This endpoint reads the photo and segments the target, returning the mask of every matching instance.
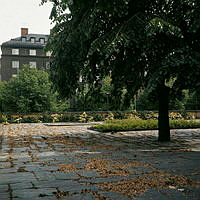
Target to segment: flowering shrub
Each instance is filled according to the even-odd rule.
[[[158,119],[158,113],[149,111],[150,112],[140,112],[138,113],[139,117],[140,118],[144,120],[154,119]]]
[[[103,120],[107,121],[115,119],[114,118],[114,114],[113,113],[109,113],[105,119]]]
[[[51,116],[53,124],[54,123],[59,121],[59,114],[52,114]]]
[[[141,118],[139,117],[138,112],[134,111],[133,111],[129,113],[125,113],[124,118],[125,119],[136,119],[136,120]]]
[[[173,120],[184,119],[182,115],[180,113],[172,112],[170,113],[169,114],[169,119]]]
[[[81,113],[75,112],[62,113],[50,114],[44,113],[46,114],[29,114],[25,115],[21,114],[5,114],[0,114],[0,123],[37,123],[41,122],[45,123],[60,122],[81,122],[102,121],[109,121],[115,119],[128,119],[137,120],[141,119],[146,120],[154,120],[158,119],[158,113],[154,112],[139,112],[133,111],[131,112],[90,112],[86,113],[86,112]],[[173,112],[169,113],[170,120],[176,120],[187,119],[185,120],[195,119],[194,115],[190,113],[184,112],[180,113],[176,112]]]
[[[182,115],[184,119],[189,120],[195,119],[195,118],[194,114],[186,112],[182,112],[181,115]]]
[[[80,115],[79,120],[80,122],[84,122],[84,123],[93,121],[93,117],[88,115],[86,112],[84,112]]]
[[[2,114],[0,114],[0,123],[8,122],[6,121],[8,120],[6,116]]]

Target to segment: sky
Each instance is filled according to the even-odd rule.
[[[15,38],[21,36],[21,28],[27,28],[29,29],[29,33],[38,34],[49,34],[50,32],[50,28],[52,28],[51,22],[49,19],[50,14],[52,6],[50,3],[45,4],[41,6],[40,5],[40,1],[42,0],[0,0],[0,45],[4,42],[8,41],[13,38]],[[1,55],[1,50],[0,53]]]

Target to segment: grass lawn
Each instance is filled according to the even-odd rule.
[[[142,130],[154,130],[158,129],[158,120],[149,120],[131,119],[125,119],[123,120],[114,120],[106,121],[105,123],[92,126],[91,128],[92,130],[96,130],[102,132],[107,132],[116,131],[114,132],[121,131]],[[195,128],[200,128],[200,121],[186,120],[170,120],[170,128],[172,129],[176,129]]]

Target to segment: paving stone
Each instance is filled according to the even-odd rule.
[[[118,193],[112,192],[99,192],[100,195],[104,197],[106,198],[104,199],[116,200],[120,200],[118,199],[123,200],[129,200],[129,198],[125,196]]]
[[[94,170],[80,170],[75,172],[77,173],[77,174],[82,177],[90,178],[101,177],[100,174],[99,174]]]
[[[26,200],[34,198],[33,199],[35,200],[36,198],[40,199],[39,198],[43,199],[42,198],[41,196],[52,196],[54,192],[58,191],[57,190],[52,188],[44,188],[42,189],[28,189],[14,190],[12,194],[13,196],[13,198],[17,198],[21,200],[22,199],[26,199]]]
[[[137,175],[141,175],[148,172],[151,172],[153,170],[151,168],[141,167],[137,167],[135,168],[130,168],[129,170],[130,174]]]
[[[27,182],[18,183],[12,184],[10,184],[10,186],[12,190],[18,190],[32,188],[33,187],[32,183],[28,182],[28,179]]]
[[[0,174],[4,174],[12,173],[16,173],[17,171],[17,169],[12,167],[13,168],[8,168],[0,169]],[[2,175],[0,175],[0,176],[1,176]]]
[[[33,159],[29,156],[25,157],[21,157],[15,156],[15,160],[16,158],[18,163],[31,162],[32,160]]]
[[[71,180],[80,178],[80,176],[79,176],[74,172],[53,172],[52,174],[54,175],[56,179],[61,180]]]
[[[135,198],[138,200],[148,200],[146,199],[151,200],[169,200],[169,198],[165,195],[160,193],[159,190],[155,189],[149,189],[148,191],[141,195],[139,195]]]
[[[91,194],[77,194],[70,196],[62,197],[62,200],[93,200],[96,198]]]
[[[9,200],[10,198],[10,194],[9,193],[5,193],[4,191],[4,193],[0,192],[0,199],[3,200]]]
[[[100,183],[115,182],[120,181],[125,179],[125,177],[117,176],[115,177],[111,177],[103,178],[99,178],[89,179],[81,180],[80,183],[85,183],[96,184]]]
[[[8,185],[0,185],[0,193],[7,192],[8,190]],[[0,175],[0,177],[1,177],[1,176]]]
[[[9,168],[10,168],[11,165],[10,162],[0,162],[0,169]],[[1,170],[0,172],[1,174]]]
[[[43,163],[47,162],[42,160],[40,161],[42,162],[36,163],[34,161],[34,163],[26,165],[24,165],[26,170],[29,171],[39,172],[44,171],[54,171],[58,169],[60,167],[56,166],[43,165]]]
[[[55,180],[53,181],[33,181],[32,184],[37,188],[52,188],[65,187],[78,185],[81,184],[76,181],[70,180]]]
[[[79,184],[77,185],[70,185],[59,187],[58,188],[59,191],[69,192],[70,194],[77,193],[81,194],[87,192],[92,191],[94,192],[95,190],[95,192],[99,190],[99,187],[94,185],[87,185],[83,184]]]
[[[24,182],[28,180],[31,182],[31,181],[35,180],[35,178],[33,174],[31,173],[25,172],[22,172],[18,173],[14,173],[2,174],[0,175],[1,179],[0,180],[0,184],[6,184],[19,183]]]
[[[37,180],[44,181],[50,181],[48,180],[52,181],[56,179],[56,177],[53,173],[44,171],[39,171],[41,172],[38,171],[33,173],[36,175],[34,176],[36,176]]]
[[[7,154],[3,154],[1,151],[0,158],[0,165],[1,167],[1,163],[6,162],[8,158],[8,155]]]
[[[56,200],[56,197],[55,196],[51,196],[47,195],[49,196],[43,196],[43,195],[40,197],[34,197],[34,200]],[[30,200],[28,199],[27,198],[27,197],[24,198],[19,198],[21,199],[17,198],[12,198],[12,200]]]
[[[180,200],[178,199],[185,200],[190,200],[183,194],[182,194],[179,192],[175,190],[167,189],[159,189],[161,190],[153,189],[149,189],[148,191],[141,195],[139,195],[135,198],[138,200],[166,200],[173,199]]]

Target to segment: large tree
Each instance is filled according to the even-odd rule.
[[[169,98],[179,97],[183,89],[192,89],[199,88],[200,84],[200,5],[199,0],[114,0],[110,1],[102,0],[50,0],[53,4],[51,18],[55,25],[52,30],[49,42],[49,47],[53,52],[52,57],[51,76],[56,88],[63,96],[68,97],[75,94],[75,92],[79,86],[79,79],[81,75],[81,78],[97,91],[101,88],[101,81],[103,77],[110,75],[112,79],[113,89],[113,104],[116,109],[121,102],[122,91],[125,87],[126,92],[124,103],[127,107],[138,89],[145,88],[150,96],[159,100],[159,141],[170,141],[170,134],[168,112],[168,106]],[[48,0],[42,0],[43,3]]]
[[[49,81],[49,77],[48,73],[41,70],[34,69],[29,67],[29,65],[27,65],[20,69],[17,77],[13,78],[7,82],[1,82],[0,87],[1,96],[0,94],[1,111],[5,112],[22,113],[29,113],[42,112],[51,111],[54,95],[51,91],[51,82]]]

